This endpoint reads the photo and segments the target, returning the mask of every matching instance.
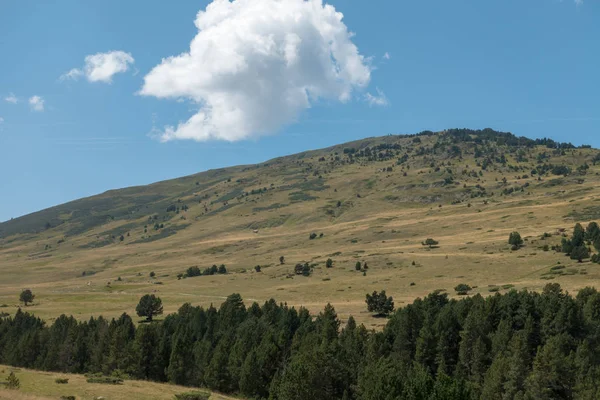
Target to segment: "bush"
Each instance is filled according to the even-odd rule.
[[[261,267],[260,265],[256,265],[254,268],[257,273],[261,272]]]
[[[12,370],[6,379],[5,386],[7,389],[11,389],[15,390],[20,388],[20,382],[19,380],[14,373]]]
[[[333,261],[330,257],[326,262],[326,267],[328,268],[332,268],[333,266]]]
[[[439,242],[431,238],[429,238],[425,240],[427,241],[422,242],[423,247],[424,246],[428,246],[429,248],[433,248],[433,247],[438,245],[439,243]]]
[[[176,394],[174,397],[175,400],[208,400],[210,397],[210,393],[205,392],[201,391],[193,391],[191,392],[187,392],[179,394]]]
[[[457,293],[459,295],[467,295],[469,291],[473,290],[472,289],[469,285],[465,284],[458,284],[454,289]]]
[[[88,374],[86,375],[87,379],[87,382],[90,383],[106,384],[119,385],[123,383],[123,379],[119,377],[113,376],[106,376],[99,374]]]
[[[317,236],[317,234],[313,232],[313,234],[312,232],[309,236],[309,239],[312,240],[316,238]]]
[[[76,400],[76,396],[61,396],[60,399],[63,400]]]
[[[55,381],[55,383],[60,384],[68,384],[69,380],[70,379],[64,378],[56,378]]]
[[[200,268],[196,266],[194,266],[188,268],[185,275],[188,277],[193,277],[200,276],[201,274]]]

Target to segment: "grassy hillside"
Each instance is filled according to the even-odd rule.
[[[43,400],[58,399],[62,396],[74,396],[78,400],[89,400],[100,398],[107,400],[174,400],[174,395],[191,391],[192,389],[180,386],[142,381],[126,380],[122,385],[113,385],[88,383],[83,375],[43,372],[4,366],[0,366],[0,382],[4,382],[10,371],[14,371],[20,382],[20,388],[16,390],[3,389],[0,385],[0,400]],[[213,393],[209,400],[225,400],[233,398]],[[68,384],[56,384],[56,378],[68,379]]]
[[[560,229],[572,230],[574,223],[600,220],[599,151],[490,131],[451,130],[437,133],[373,138],[272,160],[261,164],[215,170],[151,185],[117,190],[58,206],[0,224],[0,313],[15,313],[21,289],[31,288],[37,297],[28,311],[47,319],[66,313],[83,319],[93,315],[117,316],[123,312],[133,313],[140,295],[152,292],[162,297],[166,312],[172,312],[185,302],[204,305],[221,302],[229,293],[240,292],[246,301],[263,301],[273,298],[317,311],[330,301],[342,318],[352,314],[369,327],[384,323],[371,318],[364,307],[365,293],[385,289],[399,306],[435,290],[444,290],[453,295],[456,284],[467,283],[483,294],[515,288],[539,289],[552,278],[571,292],[596,283],[600,277],[597,264],[579,263],[543,247],[560,243]],[[228,274],[177,279],[190,266],[207,267],[225,264]],[[511,231],[519,231],[525,239],[525,248],[513,252],[507,242]],[[307,262],[314,267],[310,277],[294,275],[294,265]],[[440,243],[432,249],[421,244],[429,237]],[[369,264],[365,273],[354,270],[357,262]],[[557,261],[566,268],[556,271]],[[334,267],[325,268],[330,257]]]

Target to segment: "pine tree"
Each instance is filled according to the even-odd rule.
[[[168,365],[167,372],[168,381],[180,385],[188,385],[192,384],[193,368],[193,355],[190,351],[192,344],[191,336],[187,328],[183,327],[175,334]]]
[[[555,400],[572,398],[574,382],[574,375],[572,359],[567,353],[568,344],[567,343],[568,339],[564,336],[555,336],[550,338],[546,344],[540,349],[534,361],[533,370],[526,382],[526,395],[535,399],[542,399]]]
[[[8,389],[15,390],[20,388],[20,381],[16,376],[12,370],[6,379],[6,382],[5,387]]]

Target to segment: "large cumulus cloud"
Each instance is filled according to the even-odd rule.
[[[161,140],[190,139],[201,141],[216,139],[234,141],[274,132],[285,125],[294,122],[302,111],[309,108],[318,98],[345,102],[351,99],[354,91],[366,87],[370,80],[370,67],[351,40],[352,34],[342,21],[342,14],[320,0],[215,0],[198,13],[195,22],[198,32],[191,42],[189,52],[166,58],[146,75],[140,94],[160,98],[189,99],[198,105],[198,112],[188,120],[175,126],[167,126],[160,133]]]

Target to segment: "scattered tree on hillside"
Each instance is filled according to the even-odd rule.
[[[316,238],[317,238],[317,234],[313,232],[313,234],[312,232],[309,236],[309,239],[312,240]]]
[[[422,242],[423,247],[424,246],[428,246],[430,249],[439,244],[439,242],[431,238],[429,238],[425,240],[427,241]]]
[[[333,260],[330,258],[328,258],[326,262],[326,267],[328,268],[332,268],[333,266]]]
[[[223,264],[219,266],[218,271],[219,274],[227,274],[227,270],[225,266],[225,264],[224,266]]]
[[[161,315],[163,313],[163,309],[162,300],[158,297],[154,295],[146,294],[141,298],[139,303],[136,308],[136,312],[138,316],[142,317],[146,317],[146,321],[152,321],[153,317],[157,315]]]
[[[186,271],[186,274],[184,274],[188,277],[194,277],[199,276],[202,274],[200,268],[197,266],[191,266],[193,267],[189,267]]]
[[[35,296],[30,289],[26,289],[22,291],[19,298],[21,302],[23,302],[25,306],[28,306],[28,303],[32,303],[35,297]]]
[[[513,246],[513,250],[519,249],[523,244],[524,243],[520,233],[515,231],[510,234],[509,237],[508,243]]]
[[[362,265],[360,261],[357,261],[355,265],[355,269],[356,271],[360,271],[362,269]]]
[[[149,276],[152,278],[154,278],[156,275],[154,271],[153,271],[149,273]]]
[[[387,316],[393,311],[394,307],[393,297],[387,297],[384,289],[380,292],[374,291],[371,295],[369,294],[366,295],[366,301],[367,307],[369,312],[375,312],[377,316]]]
[[[588,249],[585,245],[581,245],[581,246],[576,247],[571,250],[570,257],[571,259],[576,260],[581,263],[584,259],[586,259],[590,257]]]
[[[20,381],[16,376],[12,370],[6,379],[5,386],[8,389],[15,390],[20,388]]]
[[[312,273],[311,268],[308,262],[307,262],[303,265],[302,274],[302,275],[307,276],[308,276]]]
[[[472,289],[469,285],[461,283],[462,284],[457,285],[454,289],[457,293],[459,295],[467,295],[469,291],[473,290]]]
[[[285,264],[285,258],[284,256],[280,256],[279,261],[281,265]]]
[[[256,265],[254,268],[257,273],[261,272],[261,267],[260,265]]]

